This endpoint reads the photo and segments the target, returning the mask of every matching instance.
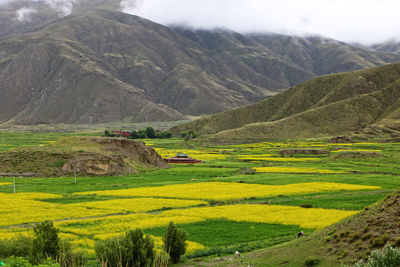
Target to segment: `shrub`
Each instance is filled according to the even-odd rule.
[[[371,243],[370,241],[372,247],[381,247],[385,245],[388,239],[388,235],[387,234],[383,235],[383,236],[379,238],[380,237],[375,237],[375,238],[371,240]]]
[[[27,259],[21,257],[17,257],[14,256],[7,258],[5,261],[7,267],[59,267],[61,266],[52,259],[48,259],[43,262],[43,264],[33,266]]]
[[[145,130],[147,138],[155,138],[155,131],[153,127],[147,127]]]
[[[167,267],[169,263],[169,256],[166,252],[162,251],[156,255],[154,259],[154,266],[161,267]]]
[[[70,243],[67,241],[60,241],[60,247],[59,254],[57,257],[58,263],[59,263],[61,267],[80,266],[86,266],[87,259],[85,254],[82,252],[73,252]]]
[[[394,247],[400,247],[400,238],[396,238],[393,244]]]
[[[197,133],[195,131],[191,130],[190,130],[186,132],[181,132],[180,136],[181,134],[181,138],[182,137],[187,141],[192,140],[190,139],[195,139],[197,137]]]
[[[2,258],[6,258],[11,256],[22,257],[28,257],[29,255],[30,248],[32,243],[32,238],[24,236],[18,236],[10,240],[0,240],[0,257]]]
[[[143,139],[147,137],[146,132],[146,130],[139,130],[138,133],[137,138],[139,139]]]
[[[309,258],[304,262],[303,266],[315,266],[319,264],[320,262],[320,260],[316,258]]]
[[[130,134],[129,139],[137,139],[138,137],[138,132],[136,130],[132,130],[131,132],[131,136]]]
[[[54,259],[56,258],[59,252],[60,248],[59,244],[60,240],[58,235],[58,231],[53,225],[52,221],[44,221],[46,222],[39,223],[33,228],[35,237],[33,240],[30,251],[31,263],[36,264],[43,262],[45,259],[50,257]]]
[[[378,266],[387,267],[395,267],[400,266],[400,250],[394,248],[389,245],[384,248],[385,249],[380,250],[376,250],[372,252],[372,254],[368,259],[366,263],[362,260],[354,265],[356,267],[376,267],[374,266],[380,267]]]
[[[154,244],[152,239],[148,236],[144,237],[144,234],[141,230],[137,229],[136,230],[127,232],[124,236],[117,237],[103,241],[98,241],[95,246],[95,250],[98,258],[104,267],[124,266],[131,267],[134,266],[138,267],[145,266],[149,266],[153,263],[154,257]]]
[[[186,241],[188,237],[187,233],[182,230],[178,229],[173,222],[170,222],[163,239],[164,245],[164,249],[168,254],[170,257],[172,262],[175,263],[179,263],[180,261],[181,256],[185,254],[187,245]]]
[[[172,137],[172,134],[168,132],[164,131],[160,131],[155,134],[155,138],[159,139],[170,138]]]

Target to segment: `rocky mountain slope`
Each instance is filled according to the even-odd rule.
[[[272,139],[299,138],[335,135],[370,127],[375,125],[397,133],[400,129],[400,64],[394,64],[360,71],[323,76],[294,87],[280,94],[250,106],[209,116],[178,127],[173,130],[178,132],[183,130],[192,129],[204,134],[216,134],[214,138],[223,139],[237,138],[242,139]]]
[[[30,14],[29,21],[17,21],[15,11],[27,5],[23,1],[0,7],[0,78],[0,123],[28,124],[49,123],[95,123],[117,121],[127,122],[180,120],[189,115],[211,114],[252,104],[318,75],[370,67],[400,61],[400,55],[368,51],[332,40],[314,37],[305,38],[276,35],[245,35],[226,30],[205,31],[163,26],[142,18],[122,13],[118,9],[118,0],[97,0],[83,2],[74,8],[71,14],[64,17],[39,1],[34,4],[37,12]]]

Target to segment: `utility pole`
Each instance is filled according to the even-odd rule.
[[[77,184],[76,171],[76,162],[75,160],[73,166],[74,164],[74,176],[75,186]]]
[[[13,187],[14,191],[13,189],[15,195],[16,191],[16,186],[15,177],[13,177]]]

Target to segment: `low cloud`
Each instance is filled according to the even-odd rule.
[[[174,24],[179,24],[201,29],[228,28],[242,33],[265,32],[270,32],[305,35],[310,34],[317,34],[348,42],[360,42],[366,44],[380,42],[400,37],[400,17],[397,12],[400,8],[400,1],[396,0],[285,0],[188,0],[122,0],[121,7],[124,12],[140,16],[165,25]]]
[[[73,8],[74,4],[78,2],[80,0],[44,0],[43,2],[47,4],[48,6],[54,10],[55,10],[60,13],[61,16],[66,16],[72,13]]]
[[[16,12],[16,19],[21,22],[23,22],[30,21],[31,19],[32,14],[37,13],[38,11],[37,9],[29,7],[25,7],[18,9]]]
[[[30,18],[33,14],[39,12],[35,7],[35,3],[43,3],[49,7],[57,12],[61,16],[66,16],[72,13],[73,8],[76,3],[82,0],[0,0],[0,5],[5,5],[11,3],[18,3],[26,5],[16,11],[16,17],[19,21],[23,21]]]

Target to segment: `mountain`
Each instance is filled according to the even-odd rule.
[[[272,139],[301,138],[336,135],[372,126],[387,127],[386,131],[393,131],[398,133],[400,129],[400,64],[392,64],[370,69],[323,76],[291,88],[284,92],[253,105],[213,115],[176,127],[173,131],[195,130],[203,134],[215,134],[214,138],[221,139]]]
[[[0,123],[28,124],[49,123],[94,123],[116,121],[131,121],[178,120],[193,116],[215,113],[248,105],[272,96],[281,91],[322,74],[358,69],[400,61],[400,55],[369,51],[333,40],[316,37],[301,38],[292,36],[251,34],[245,35],[227,30],[218,29],[211,31],[196,30],[173,26],[167,27],[136,16],[128,15],[117,10],[119,1],[113,0],[84,1],[75,6],[70,15],[64,16],[40,1],[28,2],[18,1],[0,7],[0,79]],[[26,21],[17,21],[15,11],[27,6],[35,10]]]
[[[381,52],[390,53],[394,53],[399,54],[400,52],[400,42],[399,42],[395,40],[391,40],[386,42],[378,44],[377,44],[370,46],[370,48],[376,51]]]

